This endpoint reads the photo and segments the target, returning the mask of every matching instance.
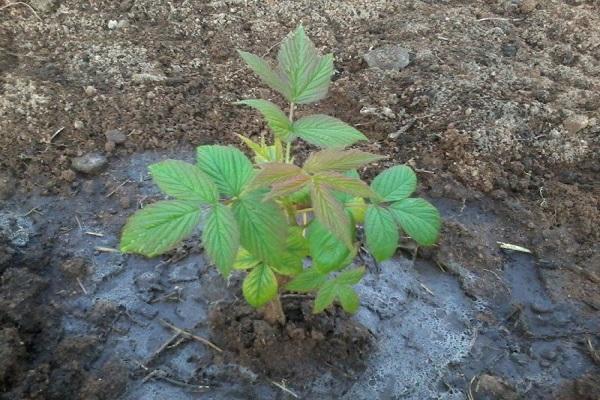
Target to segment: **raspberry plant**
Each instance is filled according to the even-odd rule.
[[[392,257],[398,247],[401,231],[422,246],[436,243],[441,223],[438,211],[424,199],[411,197],[417,186],[416,175],[409,166],[399,165],[383,171],[368,185],[360,179],[357,169],[384,157],[346,147],[367,139],[362,133],[338,119],[320,114],[293,118],[296,106],[317,102],[326,96],[334,69],[332,54],[321,57],[301,26],[284,39],[279,50],[277,67],[273,69],[265,59],[239,50],[240,56],[264,83],[284,97],[290,103],[288,116],[273,102],[260,99],[243,100],[237,103],[259,110],[274,136],[269,144],[263,136],[259,143],[240,135],[240,139],[254,152],[254,164],[237,148],[218,145],[210,145],[197,147],[197,165],[175,160],[167,160],[149,166],[150,174],[160,189],[172,199],[159,201],[136,212],[125,225],[121,240],[121,251],[151,257],[165,253],[192,234],[203,219],[204,225],[201,238],[206,254],[225,278],[234,270],[244,271],[243,294],[248,303],[257,308],[264,307],[266,320],[286,322],[278,295],[283,291],[316,292],[313,311],[318,314],[336,301],[349,313],[357,312],[360,300],[353,287],[364,276],[365,268],[353,265],[358,249],[357,226],[364,226],[366,247],[378,262]],[[302,166],[295,164],[290,145],[298,138],[322,149],[309,155]]]

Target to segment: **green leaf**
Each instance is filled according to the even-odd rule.
[[[358,295],[355,290],[351,286],[345,285],[339,285],[337,288],[337,297],[344,310],[349,313],[353,314],[357,312],[360,306],[360,300]]]
[[[238,225],[230,208],[217,202],[212,208],[207,218],[202,235],[202,241],[205,249],[209,257],[214,263],[224,277],[228,276],[233,266],[240,243],[240,234]]]
[[[385,158],[381,156],[353,149],[344,151],[336,150],[324,150],[311,154],[304,164],[304,170],[309,173],[315,173],[327,171],[344,173],[350,170],[356,169],[364,165]]]
[[[337,286],[334,281],[326,281],[321,287],[318,291],[315,300],[313,309],[313,313],[317,314],[323,311],[334,302],[335,298],[337,294]]]
[[[371,253],[378,262],[391,258],[395,253],[398,246],[399,238],[398,226],[391,211],[385,208],[373,205],[368,206],[364,226],[367,247]]]
[[[357,268],[350,268],[343,271],[336,276],[335,281],[337,284],[344,285],[355,285],[361,280],[364,275],[366,271],[364,267]]]
[[[349,248],[353,248],[353,242],[351,232],[351,220],[341,204],[325,186],[314,183],[311,186],[311,198],[314,212],[316,219],[328,229]]]
[[[288,231],[288,226],[286,218],[282,211],[276,203],[272,201],[265,201],[261,192],[254,192],[240,197],[233,205],[234,214],[240,228],[242,246],[252,253],[256,257],[270,265],[274,265],[278,263],[285,248]]]
[[[120,245],[120,250],[125,253],[136,253],[151,257],[164,253],[174,247],[182,240],[192,233],[200,221],[201,211],[197,204],[193,202],[178,200],[169,200],[153,203],[138,211],[129,218],[123,230]]]
[[[235,261],[232,267],[237,270],[243,270],[250,269],[254,267],[261,262],[258,259],[245,249],[242,247],[240,247],[237,254]]]
[[[366,183],[359,179],[351,178],[335,172],[322,172],[314,175],[313,180],[319,184],[323,184],[336,191],[346,193],[352,196],[356,196],[365,198],[376,197],[377,196]]]
[[[353,221],[357,224],[363,224],[365,220],[367,205],[363,198],[355,197],[345,201],[344,205],[346,209],[351,214]]]
[[[290,291],[303,292],[309,292],[313,290],[318,289],[326,280],[327,276],[319,271],[313,268],[305,270],[298,275],[291,281],[286,285],[286,289]]]
[[[415,191],[417,183],[417,177],[411,168],[405,165],[398,165],[384,171],[374,178],[371,184],[372,189],[382,197],[382,200],[388,202],[401,200],[408,197]]]
[[[307,142],[323,148],[343,148],[351,145],[359,141],[367,140],[367,138],[359,131],[340,120],[326,115],[319,114],[303,117],[294,122],[292,129],[294,135],[301,138]]]
[[[218,201],[219,196],[217,188],[210,178],[194,165],[182,161],[174,160],[167,160],[150,165],[149,169],[154,181],[164,193],[177,199],[193,201],[209,204]]]
[[[243,294],[248,303],[254,307],[258,308],[266,304],[277,295],[278,285],[276,277],[272,270],[268,266],[261,264],[253,269],[244,279],[242,287]]]
[[[282,255],[280,261],[270,266],[280,274],[287,276],[295,276],[302,272],[304,259],[308,256],[309,252],[307,239],[302,234],[303,229],[296,226],[289,227],[285,251]]]
[[[303,172],[301,168],[293,164],[277,162],[259,164],[260,170],[253,180],[250,185],[251,188],[261,188],[270,186],[277,183],[286,181],[287,180],[303,174]]]
[[[254,108],[261,112],[267,122],[268,126],[272,129],[275,135],[283,140],[288,140],[292,131],[292,125],[288,118],[280,108],[270,101],[259,99],[249,99],[236,102],[236,104],[243,104]]]
[[[323,57],[319,55],[310,39],[305,34],[304,28],[300,26],[292,33],[287,36],[282,43],[278,55],[279,66],[287,78],[291,88],[291,96],[290,101],[297,104],[305,104],[317,101],[325,97],[327,93],[333,71],[333,56],[330,54]]]
[[[317,220],[313,220],[309,225],[307,229],[307,236],[310,254],[314,265],[320,272],[325,273],[339,269],[351,262],[354,257],[354,252],[349,249],[346,245],[337,238]]]
[[[246,156],[239,150],[233,147],[217,145],[206,145],[197,148],[197,161],[199,169],[212,178],[221,192],[226,195],[232,197],[240,195],[244,187],[252,178],[254,173],[252,165]]]
[[[441,218],[439,212],[435,207],[425,200],[420,198],[407,198],[391,204],[390,208],[396,220],[404,231],[414,239],[418,243],[425,246],[434,244],[437,240],[441,226]]]
[[[254,54],[238,50],[238,52],[241,57],[248,65],[261,79],[264,83],[284,96],[288,101],[292,101],[292,91],[289,83],[277,72],[272,70],[268,63],[262,58]]]

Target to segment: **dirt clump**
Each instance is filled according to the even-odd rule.
[[[276,380],[282,379],[301,382],[316,376],[328,369],[342,379],[359,373],[363,370],[374,339],[370,331],[350,318],[338,307],[332,308],[321,314],[313,315],[312,310],[312,299],[288,297],[283,299],[282,303],[287,319],[286,325],[269,325],[255,309],[240,301],[216,305],[211,312],[210,319],[212,331],[220,333],[213,338],[216,344],[226,349],[225,361],[229,358],[239,364],[251,369],[254,373]]]

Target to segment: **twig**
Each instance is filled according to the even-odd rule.
[[[1,7],[0,6],[0,11],[1,11],[11,6],[17,5],[21,5],[26,7],[30,9],[30,10],[39,21],[43,22],[43,21],[39,16],[35,10],[28,4],[23,2],[15,2],[13,3],[9,3]]]
[[[301,398],[298,396],[300,395],[298,395],[289,389],[283,384],[278,383],[274,381],[270,381],[272,384],[293,397],[297,399]]]
[[[183,329],[177,327],[171,324],[163,319],[159,319],[159,321],[162,325],[171,329],[179,335],[195,340],[208,346],[219,352],[223,352],[223,350],[208,340],[199,336],[193,334]]]
[[[36,213],[41,214],[41,213],[38,208],[39,207],[34,207],[26,213],[21,215],[20,216],[20,217],[24,217],[28,216],[33,213]]]
[[[596,364],[600,365],[600,352],[594,349],[590,336],[586,336],[586,345],[591,357]]]
[[[123,186],[131,180],[129,179],[126,180],[116,187],[116,188],[106,195],[106,198],[108,198],[110,197]]]
[[[85,295],[88,295],[88,293],[86,289],[82,283],[80,279],[81,278],[77,278],[77,281],[80,287]]]
[[[75,217],[75,218],[79,228],[80,230],[84,229],[82,227],[82,225],[78,217],[77,216],[76,214]]]
[[[516,22],[524,20],[522,19],[511,18],[495,17],[486,17],[488,18],[483,18],[475,20],[478,22],[495,20],[504,21],[509,21]]]
[[[148,359],[146,360],[146,364],[148,364],[153,360],[163,351],[174,341],[178,338],[179,338],[180,334],[181,333],[177,332],[160,346],[156,351],[152,353]]]
[[[102,252],[117,253],[121,252],[117,249],[108,247],[99,246],[95,246],[97,247],[93,248],[97,251]]]
[[[473,384],[475,380],[478,376],[476,375],[471,378],[468,389],[467,398],[469,400],[474,400],[473,391],[472,393]],[[477,389],[476,390],[477,392]]]
[[[86,231],[85,234],[92,236],[100,237],[104,237],[105,236],[101,233],[94,232],[88,231]]]
[[[434,292],[432,291],[426,286],[422,283],[420,283],[420,286],[430,294],[430,295],[435,296]]]
[[[49,139],[43,139],[42,142],[49,144],[66,128],[62,127],[55,131],[53,135],[51,135]]]

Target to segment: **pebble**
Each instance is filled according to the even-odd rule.
[[[504,43],[502,46],[502,52],[504,56],[509,57],[515,57],[518,51],[518,45],[514,43]]]
[[[78,120],[76,120],[75,122],[74,120],[73,127],[76,129],[82,129],[84,125],[82,121]]]
[[[544,314],[551,313],[554,309],[555,307],[551,304],[535,303],[531,303],[530,306],[531,310],[536,313],[540,314]]]
[[[576,114],[567,118],[563,123],[563,125],[569,134],[573,135],[584,129],[588,126],[589,120],[585,115],[580,115]]]
[[[110,130],[105,132],[105,136],[107,141],[109,142],[113,142],[115,144],[120,144],[124,143],[127,139],[127,136],[120,131],[121,130],[113,129],[115,130]]]
[[[86,86],[84,89],[84,93],[88,96],[92,96],[96,94],[97,90],[92,86]]]
[[[76,174],[73,170],[69,169],[61,172],[60,178],[65,181],[71,183],[69,182],[73,182],[76,178]]]
[[[550,361],[554,361],[557,359],[558,355],[558,354],[556,351],[552,350],[545,350],[539,355],[544,359]]]
[[[519,9],[521,13],[527,14],[532,12],[535,10],[538,3],[538,0],[522,0],[519,6]]]
[[[79,157],[73,158],[72,163],[72,168],[76,171],[81,172],[87,174],[93,174],[97,173],[103,169],[107,165],[108,161],[106,157],[98,153],[89,153]]]
[[[410,62],[410,56],[408,50],[398,45],[388,45],[373,50],[367,53],[363,57],[364,59],[371,68],[378,68],[384,70],[401,70],[407,67]]]
[[[109,30],[115,30],[118,26],[118,22],[115,20],[109,20],[107,25]]]

